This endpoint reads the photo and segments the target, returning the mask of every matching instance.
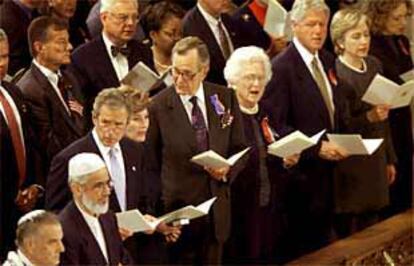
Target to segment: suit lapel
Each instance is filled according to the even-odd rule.
[[[140,178],[137,174],[138,169],[139,169],[137,164],[136,157],[131,156],[130,148],[133,148],[125,144],[123,140],[121,140],[120,145],[123,156],[124,162],[125,171],[126,185],[126,202],[127,200],[126,209],[132,209],[137,208],[137,202],[132,201],[135,198],[139,198],[135,195],[140,192],[136,190],[141,188],[137,184]]]
[[[219,100],[223,101],[220,98],[220,94],[218,93],[211,87],[205,83],[204,84],[205,103],[206,105],[207,115],[209,127],[209,148],[218,152],[219,151],[218,147],[215,146],[215,144],[219,143],[218,138],[219,140],[221,136],[223,131],[221,127],[220,116],[217,114],[213,105],[210,97],[215,94],[217,94],[219,99]]]
[[[96,263],[97,262],[106,264],[106,260],[100,248],[98,243],[85,220],[73,201],[72,201],[70,207],[73,213],[73,218],[75,219],[78,226],[79,237],[83,239],[84,244],[87,251],[85,251],[89,256],[91,258],[95,258]],[[103,227],[102,228],[104,235],[105,235],[105,231]],[[104,241],[107,241],[106,236]],[[106,242],[108,246],[108,244],[110,243]]]
[[[42,87],[46,94],[50,97],[52,104],[55,104],[58,108],[60,110],[61,116],[72,129],[75,133],[79,134],[78,129],[78,128],[69,115],[69,114],[62,101],[57,94],[57,93],[50,83],[49,81],[34,64],[32,64],[31,69],[34,77],[37,81],[40,86],[42,86]]]
[[[107,84],[119,84],[119,80],[118,78],[110,57],[106,49],[105,43],[104,43],[102,35],[101,35],[97,41],[96,50],[97,48],[97,56],[101,56],[101,60],[99,60],[99,64],[95,67],[99,68],[100,77],[105,79],[109,81],[104,83]]]

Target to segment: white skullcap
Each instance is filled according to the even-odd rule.
[[[17,224],[18,226],[28,221],[32,220],[38,216],[43,214],[47,211],[43,210],[34,210],[28,213],[27,213],[19,219]]]
[[[93,173],[101,169],[106,167],[106,166],[102,158],[98,155],[94,153],[79,153],[71,158],[69,161],[68,169],[69,181],[74,178],[82,176]]]

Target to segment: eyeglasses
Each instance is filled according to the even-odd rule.
[[[253,74],[249,74],[241,77],[241,80],[246,83],[251,84],[252,84],[256,81],[260,84],[264,84],[265,80],[266,79],[262,76],[257,75]]]
[[[137,23],[139,19],[137,14],[127,14],[119,13],[107,12],[110,14],[119,22],[122,23],[126,23],[129,19],[135,24]]]
[[[181,76],[184,80],[189,81],[193,80],[197,74],[198,74],[200,70],[194,73],[192,73],[188,71],[182,71],[174,67],[171,68],[171,73],[174,79],[178,79]]]

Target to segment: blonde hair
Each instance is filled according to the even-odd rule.
[[[140,112],[147,108],[150,102],[149,94],[139,89],[132,87],[128,85],[120,85],[119,90],[123,93],[125,97],[127,102],[131,109],[131,114],[139,113]]]
[[[402,4],[405,4],[408,10],[408,15],[411,15],[412,11],[412,4],[410,0],[377,0],[373,1],[361,1],[360,7],[369,17],[372,21],[371,30],[372,33],[377,35],[383,33],[385,28],[391,12],[397,8]]]
[[[345,33],[354,28],[362,21],[366,23],[369,29],[371,24],[370,19],[364,13],[359,10],[352,8],[345,8],[335,13],[332,19],[330,27],[330,33],[332,42],[334,45],[335,53],[340,55],[344,52],[344,48],[339,43],[344,40]]]

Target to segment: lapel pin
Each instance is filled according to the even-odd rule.
[[[136,172],[134,171],[136,171],[136,167],[134,166],[132,166],[132,171]]]

